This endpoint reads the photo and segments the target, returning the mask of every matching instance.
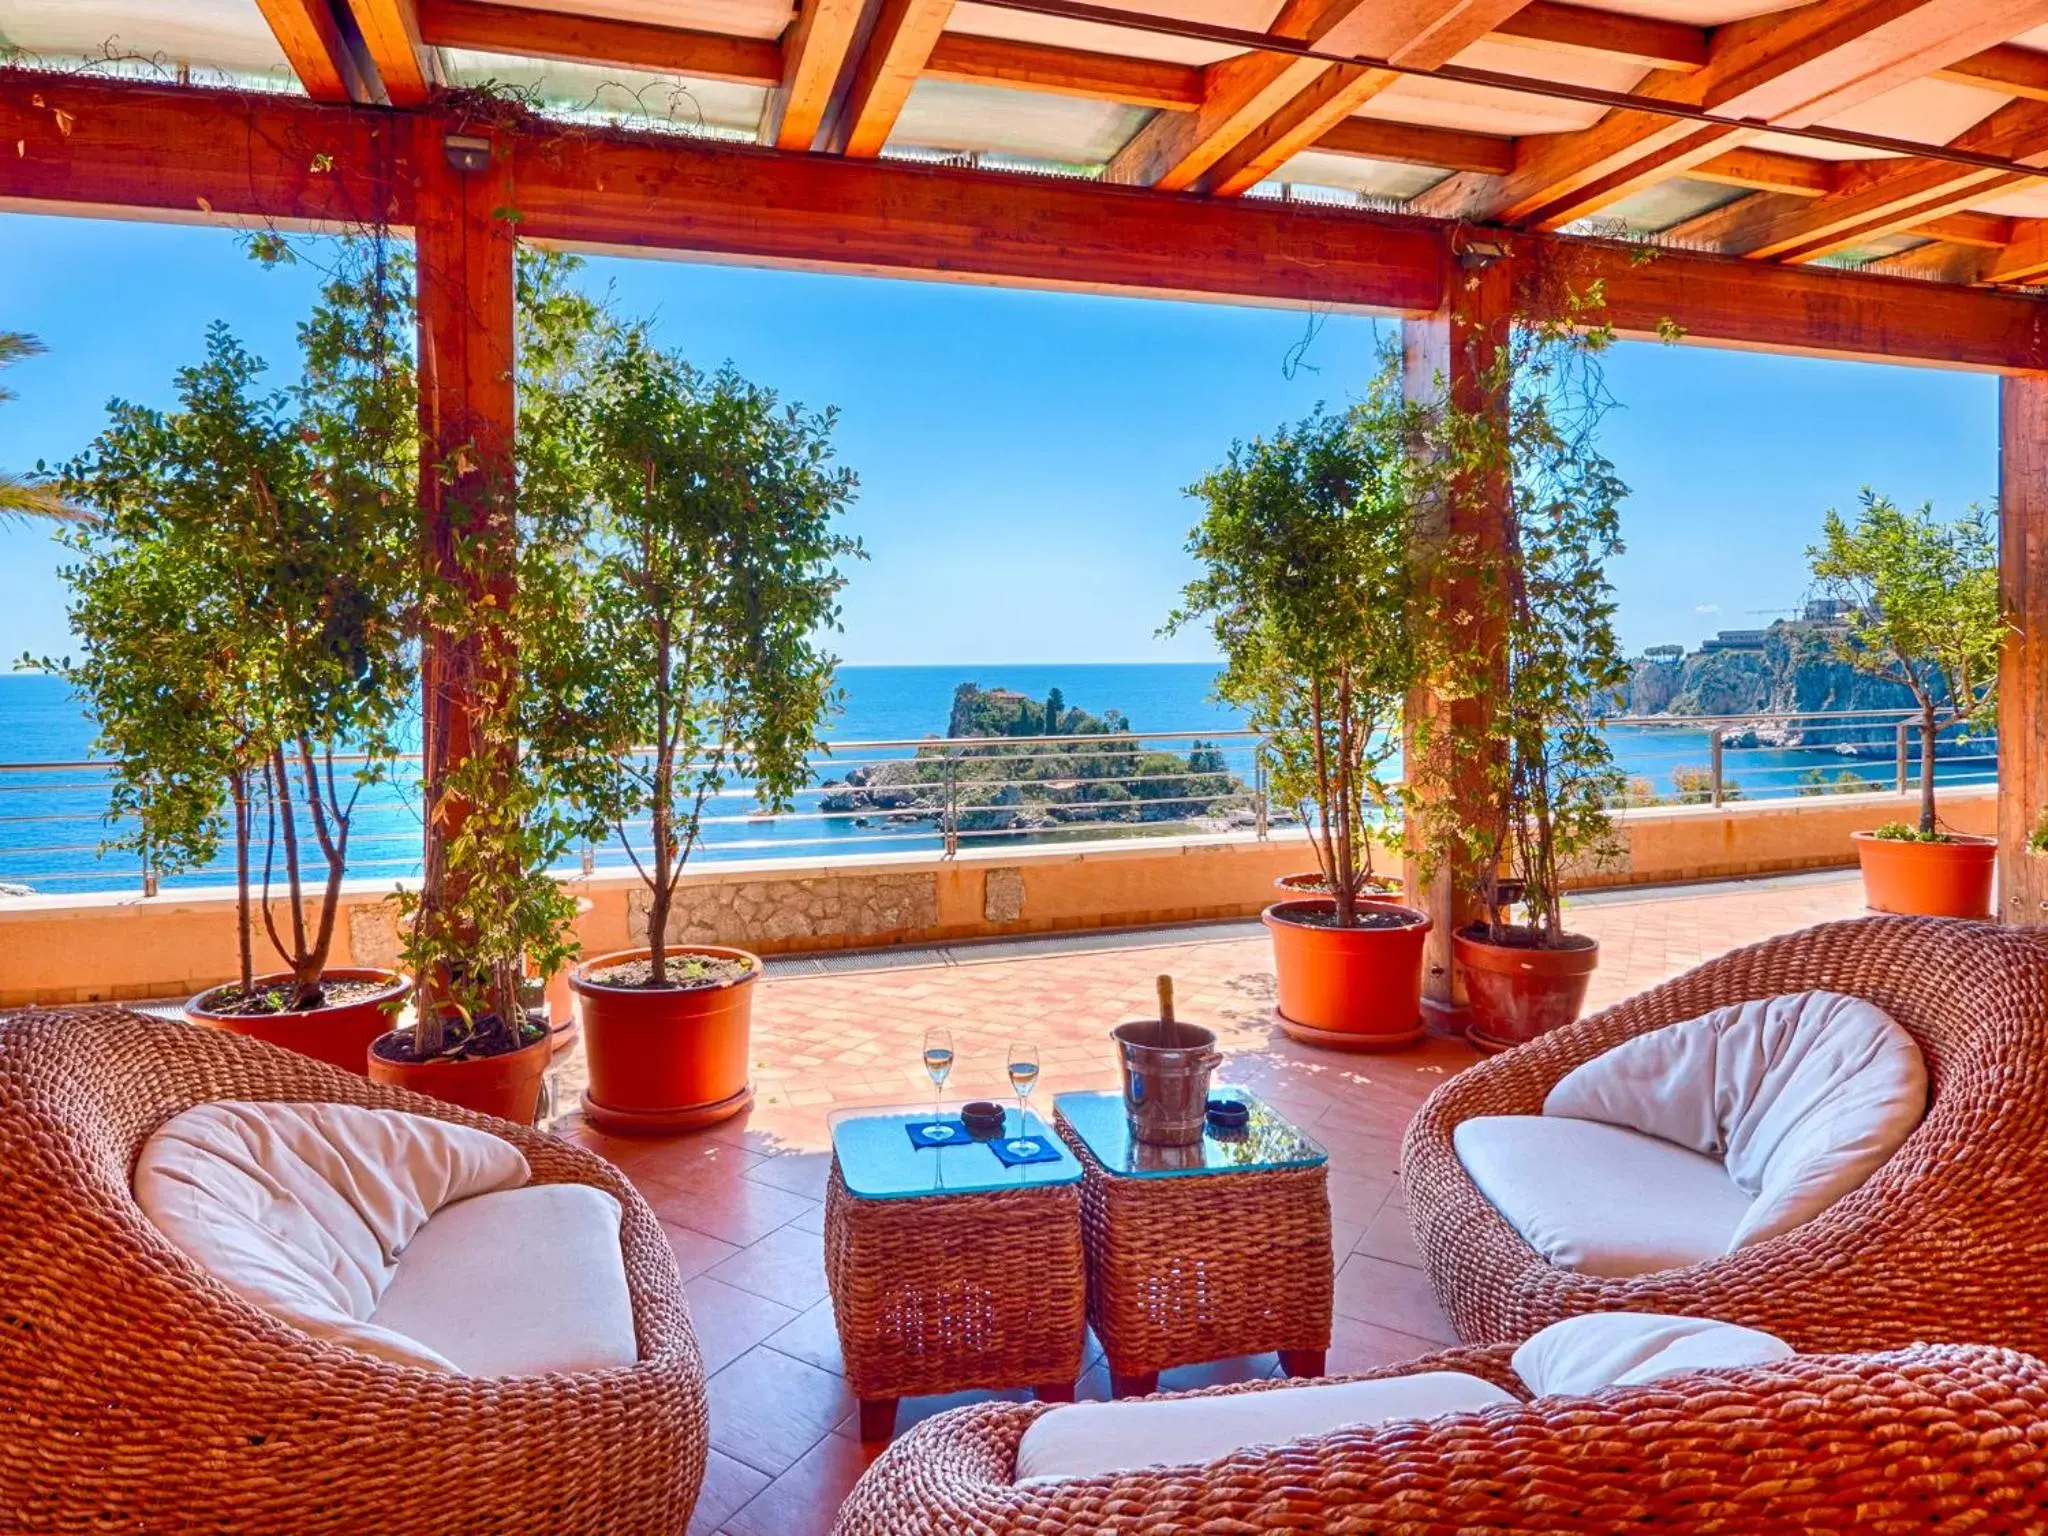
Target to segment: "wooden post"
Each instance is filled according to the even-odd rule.
[[[514,231],[503,212],[512,202],[509,146],[449,116],[427,113],[415,122],[418,364],[423,562],[445,579],[460,582],[471,602],[509,599],[513,583]],[[430,629],[422,662],[426,900],[443,901],[446,843],[462,821],[463,805],[442,793],[448,772],[471,757],[480,724],[479,680],[511,661],[486,628]],[[483,165],[465,169],[449,137],[485,142]],[[466,542],[473,553],[465,572],[457,548]]]
[[[1446,390],[1457,409],[1505,415],[1508,400],[1497,376],[1499,357],[1506,346],[1515,290],[1515,264],[1505,256],[1470,271],[1451,261],[1446,306],[1429,316],[1403,322],[1404,384],[1411,401],[1433,400]],[[1505,568],[1511,549],[1511,488],[1507,475],[1495,473],[1458,488],[1423,538],[1459,544],[1461,555],[1442,572],[1441,606],[1479,612],[1489,565],[1495,573]],[[1451,937],[1456,928],[1480,916],[1468,872],[1445,858],[1426,882],[1411,860],[1403,871],[1409,900],[1434,920],[1425,951],[1424,1016],[1434,1029],[1456,1030],[1463,995],[1453,968]],[[1482,730],[1494,702],[1483,696],[1444,702],[1423,689],[1407,700],[1406,760],[1416,762],[1416,723],[1429,716],[1454,729]],[[1467,754],[1456,764],[1449,779],[1431,787],[1455,803],[1438,808],[1459,816],[1483,813],[1488,803],[1486,763]],[[1504,680],[1506,659],[1499,620],[1484,616],[1472,637],[1491,652],[1489,669]]]
[[[2029,926],[2048,924],[2048,860],[2027,853],[2027,837],[2048,805],[2048,373],[2006,375],[2000,382],[2000,483],[2001,595],[2009,627],[2001,657],[1998,703],[1998,798],[2000,915],[2005,923]]]

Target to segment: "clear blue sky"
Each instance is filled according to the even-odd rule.
[[[1310,320],[1298,312],[1085,297],[652,261],[598,260],[583,275],[707,365],[726,359],[797,401],[841,407],[840,452],[863,480],[852,524],[872,552],[847,591],[843,657],[865,664],[1178,660],[1205,656],[1199,637],[1163,642],[1153,633],[1190,571],[1181,549],[1193,510],[1180,491],[1240,438],[1351,395],[1373,366],[1375,322],[1327,316],[1291,379],[1285,365]],[[1630,551],[1615,569],[1625,644],[1686,643],[1797,604],[1806,588],[1802,555],[1826,506],[1851,502],[1862,483],[1951,509],[1996,492],[1996,388],[1983,376],[1644,344],[1611,353],[1608,382],[1625,407],[1609,419],[1605,446],[1634,491],[1624,522]],[[197,356],[206,323],[225,317],[256,352],[287,371],[312,275],[262,272],[222,230],[0,215],[0,328],[35,332],[51,351],[8,372],[21,399],[0,407],[0,463],[13,470],[76,453],[100,427],[109,397],[168,404],[173,369]],[[56,553],[41,532],[0,528],[0,661],[66,647]]]

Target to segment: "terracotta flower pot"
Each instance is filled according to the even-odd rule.
[[[1985,919],[1991,916],[1997,842],[1993,838],[1958,834],[1942,844],[1879,838],[1868,832],[1853,833],[1869,909],[1899,914]]]
[[[571,961],[542,978],[543,1004],[555,1051],[558,1055],[576,1041],[579,1031],[579,1020],[575,997],[570,986]],[[576,904],[578,922],[594,909],[594,904],[588,897],[578,897]],[[529,959],[528,975],[538,975],[537,969]]]
[[[1420,1009],[1424,944],[1432,923],[1424,913],[1384,903],[1364,903],[1376,912],[1398,914],[1404,921],[1398,926],[1342,929],[1302,920],[1306,914],[1333,911],[1334,903],[1328,896],[1276,903],[1261,915],[1272,937],[1277,983],[1277,1021],[1287,1034],[1305,1042],[1347,1049],[1382,1049],[1408,1044],[1422,1037]]]
[[[1312,870],[1278,876],[1274,881],[1275,888],[1290,898],[1316,897],[1328,895],[1326,882],[1320,871]],[[1396,901],[1402,893],[1402,881],[1397,877],[1375,875],[1366,885],[1365,899],[1379,901]]]
[[[1572,935],[1573,947],[1550,949],[1489,943],[1469,929],[1453,934],[1453,956],[1463,974],[1471,1018],[1467,1036],[1480,1050],[1497,1051],[1519,1045],[1576,1020],[1582,1010],[1590,978],[1599,961],[1598,941]]]
[[[760,960],[746,951],[707,944],[671,951],[671,959],[692,955],[751,962],[745,976],[715,986],[657,988],[609,985],[590,979],[608,968],[648,957],[646,948],[597,956],[574,968],[569,985],[580,1000],[589,1085],[582,1100],[585,1116],[602,1130],[662,1135],[723,1120],[750,1103],[751,1015],[754,987],[763,969]]]
[[[190,1022],[259,1039],[363,1075],[369,1044],[391,1027],[394,1012],[411,989],[411,979],[393,972],[371,968],[333,968],[323,972],[323,981],[367,981],[381,984],[376,995],[341,1004],[277,1014],[235,1014],[215,1011],[208,1003],[239,986],[239,982],[209,989],[190,1000],[183,1010]],[[257,987],[290,985],[289,972],[256,977]]]
[[[552,1056],[550,1037],[545,1034],[516,1051],[461,1060],[417,1062],[390,1059],[379,1052],[376,1045],[386,1038],[399,1038],[395,1031],[373,1043],[367,1053],[368,1074],[373,1082],[410,1089],[461,1107],[528,1126],[533,1124],[538,1107],[544,1076]]]

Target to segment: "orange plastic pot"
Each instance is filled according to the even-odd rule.
[[[1424,944],[1432,921],[1422,912],[1383,903],[1364,904],[1381,913],[1398,913],[1405,921],[1398,927],[1340,929],[1303,921],[1305,913],[1333,911],[1334,903],[1328,896],[1275,903],[1261,914],[1272,938],[1277,984],[1277,1021],[1286,1033],[1305,1042],[1345,1049],[1384,1049],[1415,1042],[1423,1033],[1420,1017]]]
[[[517,1051],[460,1060],[417,1062],[391,1059],[381,1054],[374,1043],[367,1053],[368,1074],[373,1082],[409,1089],[473,1111],[530,1127],[538,1109],[545,1073],[552,1056],[550,1038],[545,1034]],[[395,1032],[378,1040],[400,1038]]]
[[[1591,975],[1598,965],[1599,947],[1596,940],[1574,935],[1572,947],[1550,949],[1492,944],[1468,929],[1453,934],[1453,955],[1463,974],[1470,1017],[1467,1036],[1481,1050],[1496,1051],[1518,1046],[1577,1019],[1583,1007]]]
[[[719,985],[684,989],[607,985],[590,979],[607,968],[647,957],[647,949],[615,952],[586,961],[571,973],[570,986],[579,1000],[589,1083],[582,1104],[587,1119],[605,1131],[663,1135],[723,1120],[745,1108],[751,1099],[751,1009],[762,962],[746,950],[695,944],[673,956],[696,955],[751,963],[746,976]]]
[[[1945,843],[1929,843],[1879,838],[1868,832],[1853,833],[1869,909],[1887,913],[1983,919],[1991,917],[1997,843],[1993,838],[1957,834]]]
[[[240,984],[212,988],[192,998],[182,1009],[190,1022],[266,1041],[362,1075],[369,1044],[392,1027],[393,1014],[412,988],[409,977],[375,968],[335,968],[323,971],[323,981],[366,981],[384,984],[376,995],[341,1005],[265,1015],[245,1015],[217,1012],[207,1006],[210,1000]],[[256,978],[257,987],[290,985],[290,973],[277,973]]]

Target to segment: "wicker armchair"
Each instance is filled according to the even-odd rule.
[[[2038,1280],[2048,1259],[2048,947],[2026,933],[1958,920],[1873,917],[1824,925],[1746,947],[1539,1040],[1465,1071],[1432,1094],[1407,1131],[1401,1172],[1411,1219],[1433,1286],[1463,1341],[1517,1341],[1566,1316],[1599,1311],[1643,1311],[1707,1316],[1766,1329],[1806,1352],[1849,1352],[1925,1342],[1986,1342],[2048,1356],[2048,1313]],[[1854,1193],[1794,1231],[1705,1263],[1628,1278],[1596,1278],[1553,1267],[1537,1254],[1479,1191],[1453,1150],[1454,1127],[1478,1116],[1538,1113],[1549,1089],[1571,1069],[1633,1036],[1740,1001],[1812,989],[1834,990],[1868,999],[1886,1010],[1918,1042],[1928,1065],[1932,1098],[1927,1116],[1897,1153]]]
[[[1861,1357],[1799,1357],[1771,1367],[1697,1375],[1585,1397],[1559,1397],[1242,1451],[1221,1462],[1021,1486],[1011,1484],[1018,1441],[1045,1405],[993,1402],[955,1410],[917,1425],[876,1460],[842,1508],[834,1536],[1052,1536],[1061,1533],[1330,1531],[1448,1536],[1449,1532],[1602,1533],[1652,1530],[1660,1536],[1777,1536],[1793,1530],[1866,1533],[1941,1530],[2038,1535],[2048,1521],[2048,1368],[2033,1358],[1997,1349],[1940,1347]],[[1506,1347],[1455,1350],[1372,1374],[1385,1377],[1447,1368],[1485,1376],[1521,1396]],[[1267,1382],[1220,1391],[1267,1390],[1291,1383]]]
[[[270,1046],[113,1008],[0,1016],[0,1528],[8,1531],[198,1533],[293,1536],[468,1532],[683,1536],[703,1477],[708,1434],[704,1374],[672,1255],[649,1208],[610,1164],[555,1138],[368,1081]],[[396,1108],[483,1127],[521,1147],[538,1182],[578,1181],[610,1190],[624,1205],[623,1245],[641,1358],[630,1368],[501,1380],[455,1377],[399,1366],[310,1339],[235,1296],[178,1251],[143,1218],[130,1193],[131,1162],[151,1130],[175,1112],[214,1099],[330,1101]]]

